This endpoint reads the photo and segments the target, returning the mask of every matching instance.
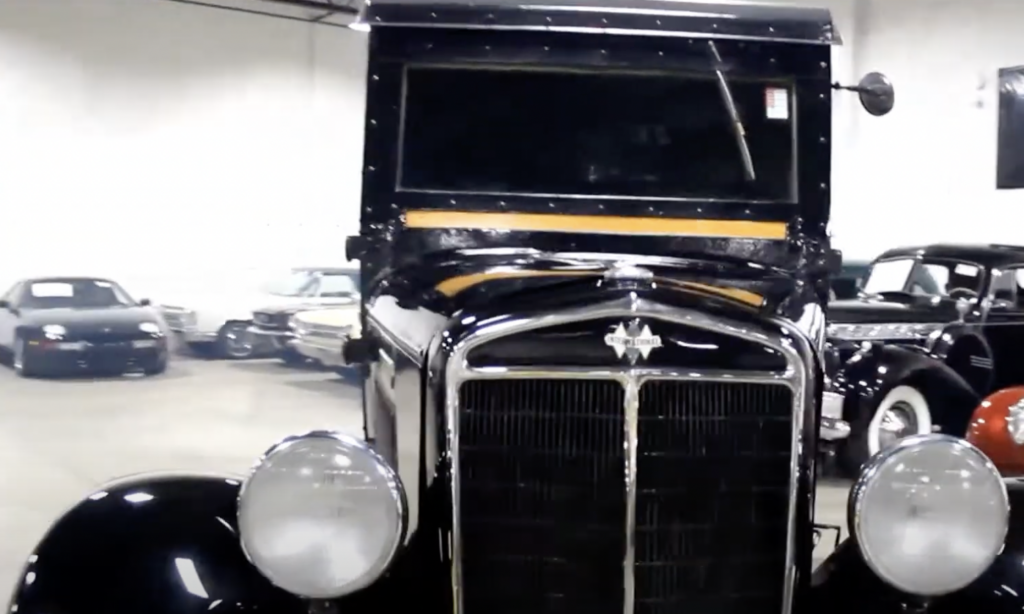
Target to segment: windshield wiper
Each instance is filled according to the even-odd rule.
[[[756,181],[756,176],[752,158],[745,134],[745,129],[734,101],[729,85],[721,68],[722,60],[714,41],[707,41],[715,63],[714,68],[720,92],[724,103],[729,113],[734,133],[744,166],[745,176],[748,181]]]

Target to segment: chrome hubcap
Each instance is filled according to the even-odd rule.
[[[917,433],[917,424],[914,413],[907,403],[898,402],[884,412],[882,417],[879,430],[879,450],[883,450],[895,444],[898,440]]]
[[[237,328],[230,328],[225,333],[225,349],[230,356],[238,358],[242,358],[251,355],[253,348],[253,343],[251,335],[247,331]]]

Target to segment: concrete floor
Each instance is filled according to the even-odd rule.
[[[362,434],[362,420],[358,388],[332,373],[290,368],[275,360],[235,362],[182,358],[173,361],[166,374],[150,378],[134,377],[95,379],[27,380],[16,377],[7,367],[0,367],[0,536],[0,600],[5,599],[26,557],[52,521],[70,505],[109,479],[133,473],[160,470],[193,470],[244,473],[261,453],[282,436],[322,428]],[[818,495],[818,522],[844,525],[846,485],[821,485]],[[815,554],[818,559],[830,551],[833,539],[827,533]]]

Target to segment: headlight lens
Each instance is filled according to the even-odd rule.
[[[303,597],[325,599],[347,595],[371,584],[387,569],[404,538],[407,514],[405,497],[399,478],[383,459],[359,440],[340,434],[317,432],[285,440],[273,447],[259,462],[243,486],[239,497],[238,518],[242,546],[253,564],[277,586]]]
[[[42,332],[47,336],[54,337],[60,337],[66,335],[67,331],[65,327],[61,325],[57,324],[52,324],[48,325],[44,325],[42,328]]]
[[[933,334],[940,331],[944,328],[944,324],[927,323],[896,323],[892,324],[832,324],[827,327],[827,337],[848,341],[903,340],[926,340]]]
[[[904,592],[925,597],[946,594],[967,586],[984,572],[1002,549],[1008,526],[1009,501],[1002,478],[988,458],[977,448],[965,441],[943,435],[926,434],[908,437],[872,458],[851,491],[850,502],[850,530],[856,537],[865,561],[879,577]]]
[[[139,331],[150,334],[160,334],[161,330],[159,325],[153,322],[144,322],[139,324]]]

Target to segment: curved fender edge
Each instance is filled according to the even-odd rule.
[[[942,425],[944,432],[957,436],[964,436],[971,414],[981,398],[961,376],[943,362],[924,353],[893,345],[876,344],[865,352],[856,355],[840,367],[832,379],[837,391],[845,395],[844,418],[853,425],[868,413],[873,413],[886,393],[899,384],[910,381],[921,387],[933,410],[933,423]]]
[[[78,503],[53,524],[31,555],[13,591],[8,611],[23,614],[185,614],[215,611],[265,611],[287,614],[308,613],[309,603],[270,584],[246,559],[237,536],[236,503],[240,481],[227,476],[163,475],[126,478],[105,487]]]
[[[950,594],[927,600],[927,614],[974,614],[981,611],[987,614],[1018,614],[1024,610],[1024,501],[1024,479],[1007,479],[1011,510],[1009,529],[1003,549],[988,570],[968,586]],[[831,614],[861,614],[866,611],[875,614],[893,614],[914,611],[913,604],[922,604],[921,600],[905,594],[888,585],[874,574],[863,560],[855,540],[849,537],[814,573],[809,591],[808,607],[801,611],[811,614],[827,612]]]

